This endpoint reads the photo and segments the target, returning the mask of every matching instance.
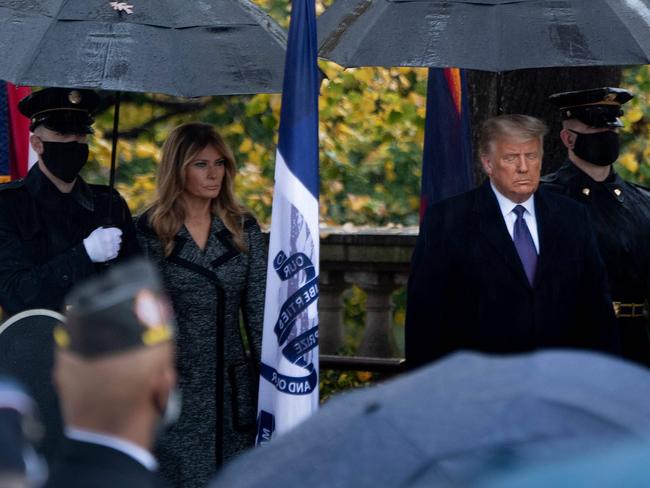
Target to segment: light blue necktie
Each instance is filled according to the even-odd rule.
[[[522,206],[518,204],[513,210],[517,217],[514,224],[513,239],[515,246],[529,281],[532,287],[534,279],[538,257],[534,242],[523,215],[526,209]]]

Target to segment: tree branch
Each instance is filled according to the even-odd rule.
[[[206,108],[209,102],[209,98],[196,101],[181,102],[179,101],[169,101],[151,100],[150,103],[159,107],[163,107],[166,111],[162,114],[152,118],[136,127],[123,131],[118,131],[118,138],[125,140],[131,140],[135,139],[140,135],[149,131],[157,124],[178,115],[197,112]],[[110,140],[113,136],[113,131],[107,131],[104,137]]]

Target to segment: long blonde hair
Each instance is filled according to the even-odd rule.
[[[218,197],[213,200],[210,213],[219,217],[233,236],[233,242],[240,251],[247,252],[247,247],[244,239],[243,224],[246,217],[253,217],[250,213],[235,197],[233,188],[237,170],[233,152],[219,133],[209,124],[195,122],[180,125],[172,130],[163,146],[161,160],[157,174],[157,198],[148,211],[150,225],[162,242],[165,256],[169,256],[174,246],[174,238],[184,222],[185,212],[181,196],[185,188],[186,168],[197,154],[210,145],[219,152],[226,161],[224,175]]]

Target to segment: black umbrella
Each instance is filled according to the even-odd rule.
[[[0,61],[0,78],[21,85],[52,86],[117,91],[115,107],[110,179],[109,186],[114,187],[120,100],[120,91],[153,92],[186,97],[281,92],[286,42],[285,32],[268,16],[248,0],[133,0],[129,3],[104,0],[0,0],[0,45],[7,46]]]
[[[338,0],[318,18],[320,56],[346,67],[372,66],[455,67],[499,72],[527,68],[571,66],[594,66],[650,63],[650,0],[407,0]]]
[[[549,351],[533,354],[504,357],[488,356],[475,353],[459,353],[389,383],[335,398],[310,419],[266,446],[243,456],[225,468],[213,486],[261,487],[266,486],[355,487],[396,486],[466,486],[496,466],[513,465],[529,460],[547,460],[579,452],[617,440],[650,437],[650,374],[647,370],[613,358],[586,352]]]
[[[249,0],[132,0],[128,2],[113,2],[106,0],[0,0],[0,45],[5,46],[0,65],[0,78],[21,85],[50,86],[143,92],[155,92],[184,97],[281,92],[285,46],[285,32]]]

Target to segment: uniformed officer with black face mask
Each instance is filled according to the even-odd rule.
[[[619,141],[618,128],[623,125],[619,118],[623,113],[621,106],[634,96],[624,89],[606,87],[595,89],[553,94],[549,100],[561,110],[564,125],[559,135],[568,153],[568,159],[558,171],[543,178],[542,184],[585,204],[591,213],[601,254],[606,264],[613,304],[620,328],[622,353],[626,358],[650,367],[650,344],[647,314],[648,300],[650,296],[650,193],[647,189],[625,181],[615,172],[612,166],[619,156]]]
[[[104,264],[116,258],[121,259],[138,253],[131,215],[125,202],[115,190],[111,191],[107,186],[86,184],[78,174],[88,159],[87,135],[93,132],[92,125],[99,98],[95,91],[58,88],[47,88],[30,94],[19,103],[21,113],[30,118],[30,144],[38,156],[38,162],[31,169],[26,178],[0,186],[0,305],[6,314],[11,315],[27,309],[42,308],[61,310],[65,295],[75,283],[104,269]]]

